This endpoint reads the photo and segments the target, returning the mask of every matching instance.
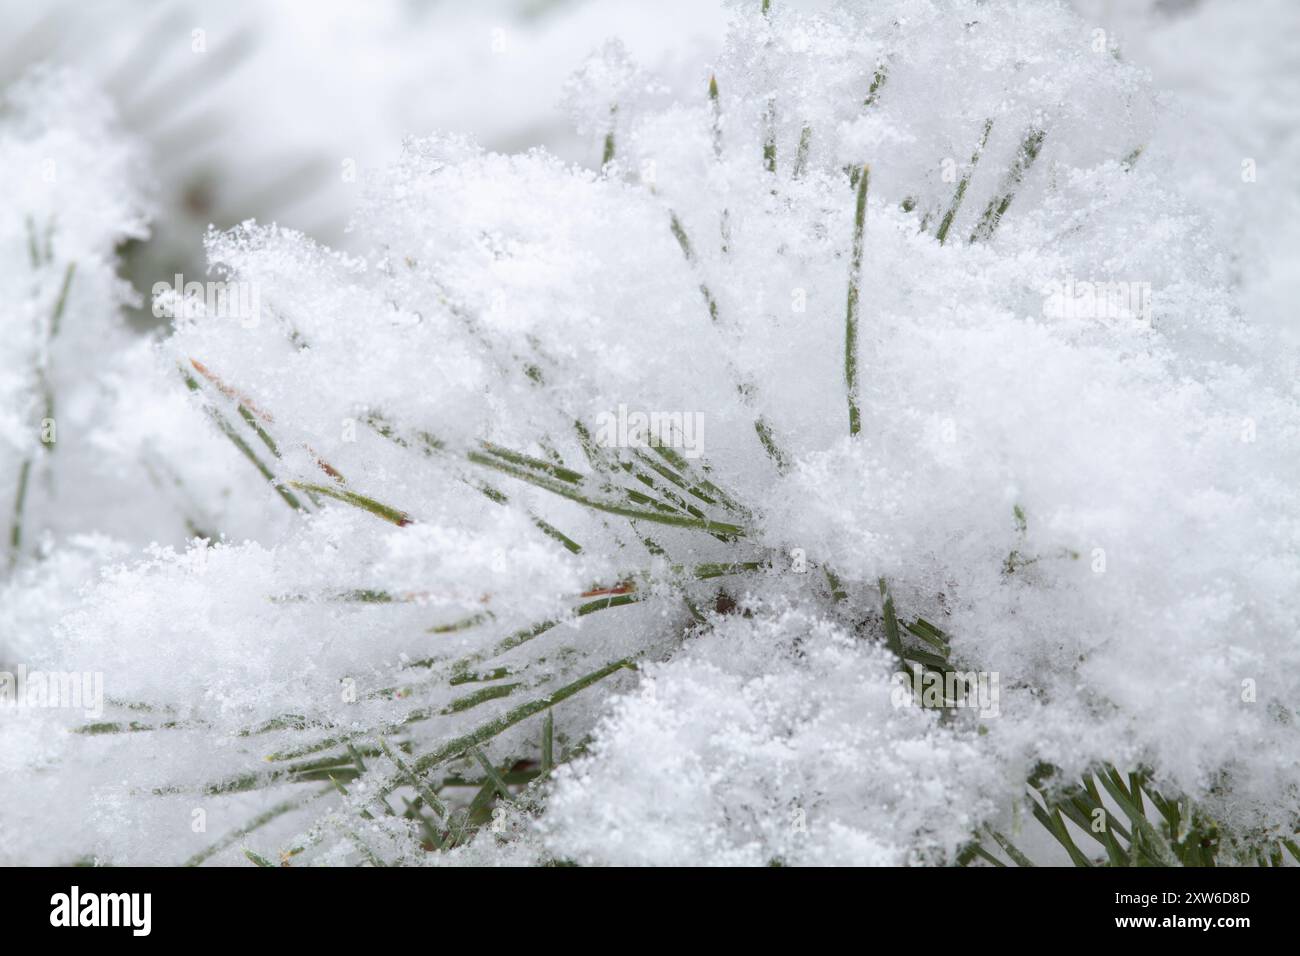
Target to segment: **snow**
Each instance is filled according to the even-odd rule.
[[[895,664],[886,652],[800,610],[754,607],[755,621],[732,617],[665,662],[648,670],[636,692],[620,699],[598,729],[591,755],[563,767],[541,825],[545,846],[553,855],[585,865],[899,865],[944,861],[969,840],[972,828],[995,808],[988,795],[1006,783],[983,755],[973,732],[941,729],[935,711],[894,707],[887,689]]]
[[[1300,695],[1300,422],[1291,318],[1297,99],[1270,91],[1300,20],[1282,3],[1253,24],[1210,1],[1178,14],[1143,3],[1113,22],[1107,4],[896,0],[867,5],[736,6],[726,38],[686,69],[635,31],[638,13],[608,14],[633,36],[584,43],[548,90],[579,132],[536,148],[537,89],[508,116],[439,133],[433,105],[396,105],[421,75],[410,45],[387,67],[373,59],[407,23],[392,7],[316,39],[353,48],[372,84],[347,94],[349,135],[401,154],[360,179],[347,235],[276,223],[276,208],[203,237],[212,275],[258,304],[250,317],[165,294],[168,333],[144,338],[126,328],[122,251],[161,215],[144,147],[83,75],[43,67],[10,88],[0,127],[0,165],[27,185],[0,201],[0,281],[14,306],[0,353],[0,488],[17,490],[30,470],[18,548],[0,584],[0,666],[103,675],[105,714],[15,706],[0,715],[2,862],[243,863],[243,846],[309,863],[699,865],[951,864],[985,824],[1019,834],[1028,776],[1045,763],[1069,779],[1111,762],[1194,800],[1232,833],[1275,838],[1296,832],[1294,706]],[[427,853],[428,833],[399,811],[417,792],[398,758],[431,783],[499,770],[539,768],[545,712],[553,717],[558,767],[451,853]],[[955,667],[997,679],[996,710],[901,708],[883,587],[904,626],[924,618],[950,636]],[[674,456],[583,441],[626,409],[700,421],[702,445]],[[851,281],[860,288],[861,433],[851,436],[845,384],[845,309]],[[851,275],[855,185],[868,166],[861,276]],[[1265,50],[1227,75],[1216,70],[1218,34]],[[35,432],[52,393],[59,438],[50,452]],[[1092,288],[1120,291],[1125,308],[1098,311]],[[442,794],[459,813],[475,796],[452,782]],[[276,807],[284,811],[256,830],[223,837]],[[476,36],[497,9],[456,20]],[[341,797],[309,761],[340,771]],[[556,24],[598,17],[579,3]]]

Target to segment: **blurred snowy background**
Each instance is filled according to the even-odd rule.
[[[620,37],[637,61],[671,81],[701,83],[700,65],[717,55],[726,25],[725,7],[716,0],[475,0],[387,0],[266,3],[258,0],[109,0],[102,2],[4,0],[0,7],[7,25],[0,60],[0,84],[9,84],[35,63],[66,65],[81,71],[111,99],[127,129],[145,142],[159,204],[150,240],[127,249],[127,274],[139,290],[178,272],[197,275],[205,269],[201,238],[209,223],[225,229],[251,217],[303,230],[324,242],[339,244],[363,182],[398,157],[403,136],[451,130],[472,135],[487,148],[509,152],[542,145],[567,160],[599,165],[598,145],[579,135],[561,104],[564,82],[607,37]],[[135,319],[150,325],[147,310]]]

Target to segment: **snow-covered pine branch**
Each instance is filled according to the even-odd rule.
[[[572,83],[569,101],[599,145],[600,172],[569,167],[543,152],[494,155],[455,135],[409,140],[400,162],[372,183],[355,227],[361,253],[334,252],[291,230],[251,223],[208,240],[222,278],[258,289],[259,322],[183,314],[165,353],[291,526],[279,539],[168,552],[113,570],[51,633],[50,654],[67,668],[103,670],[116,709],[61,753],[57,771],[95,787],[102,815],[80,829],[89,851],[111,860],[235,860],[246,846],[263,858],[402,863],[497,859],[599,863],[951,863],[1002,845],[1037,783],[1046,795],[1112,764],[1137,773],[1125,786],[1188,798],[1252,850],[1295,833],[1293,703],[1298,698],[1295,391],[1267,335],[1240,321],[1222,254],[1163,168],[1144,76],[1091,44],[1087,27],[1054,4],[895,1],[832,15],[739,13],[724,58],[673,99],[609,45]],[[907,664],[997,677],[997,708],[932,710],[898,706],[896,676]],[[703,421],[698,448],[608,446],[610,416],[627,411]],[[204,833],[174,825],[202,810]]]

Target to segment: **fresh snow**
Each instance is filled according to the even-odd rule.
[[[203,234],[211,279],[256,292],[253,317],[165,293],[166,335],[133,334],[123,318],[140,294],[119,276],[126,243],[147,241],[165,166],[83,73],[42,66],[8,87],[0,127],[0,163],[21,185],[0,200],[0,280],[11,306],[0,351],[0,465],[7,566],[0,578],[0,669],[103,675],[103,710],[0,705],[0,863],[246,863],[243,850],[298,863],[714,865],[948,865],[990,826],[1052,863],[1066,856],[1034,819],[1025,781],[1047,764],[1067,783],[1104,764],[1139,770],[1252,846],[1296,833],[1300,680],[1300,428],[1293,321],[1298,99],[1276,90],[1300,17],[1284,2],[1248,21],[1210,0],[1180,12],[1144,2],[1111,22],[1109,5],[915,0],[835,5],[736,4],[725,39],[687,70],[645,41],[591,39],[550,91],[578,132],[529,149],[531,106],[511,129],[436,132],[432,107],[350,127],[372,141],[405,127],[399,155],[357,182],[348,233],[294,229],[267,214]],[[997,679],[994,711],[901,706],[890,625],[925,619],[950,637],[953,666]],[[621,410],[702,422],[700,457],[602,445],[600,423]],[[445,854],[404,811],[427,784],[482,828]],[[844,314],[856,286],[860,432],[850,435]],[[401,65],[351,104],[408,97],[415,53],[403,46]],[[483,759],[514,785],[513,802],[474,803]],[[400,14],[385,6],[356,47],[384,50]],[[1216,37],[1262,49],[1224,74]],[[557,768],[525,789],[515,781],[541,768],[549,713]],[[855,199],[867,166],[860,272],[854,270]],[[1109,310],[1073,296],[1119,282]]]

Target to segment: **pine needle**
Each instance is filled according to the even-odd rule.
[[[856,436],[860,431],[861,426],[859,402],[858,357],[858,341],[861,269],[864,250],[864,238],[870,166],[862,165],[858,180],[845,324],[845,380],[847,396],[850,436]]]

